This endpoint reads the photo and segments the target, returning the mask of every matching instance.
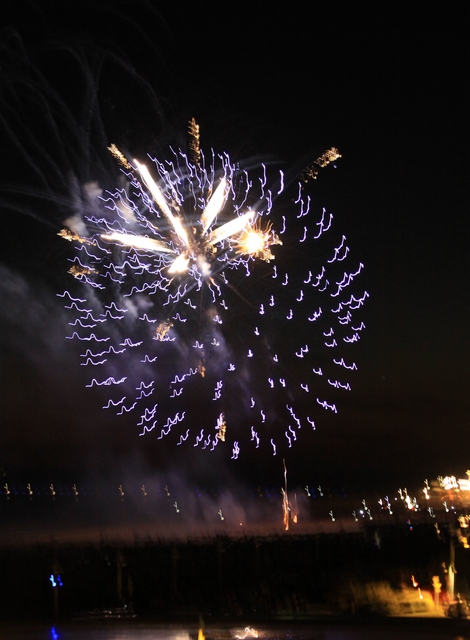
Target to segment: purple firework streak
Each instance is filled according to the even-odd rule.
[[[314,431],[316,419],[323,413],[337,413],[337,398],[351,390],[351,380],[357,367],[350,354],[364,327],[360,314],[368,292],[356,290],[355,283],[364,266],[351,260],[345,236],[335,233],[332,214],[313,205],[307,187],[318,168],[339,157],[335,149],[327,151],[295,185],[285,185],[282,171],[271,173],[264,164],[247,172],[226,155],[212,153],[207,160],[198,148],[192,159],[180,150],[170,150],[166,160],[151,158],[148,166],[126,158],[115,146],[110,149],[121,164],[124,182],[113,191],[94,193],[80,219],[69,220],[60,235],[73,242],[76,252],[69,272],[82,284],[60,295],[72,317],[69,339],[83,344],[80,363],[91,371],[87,387],[106,387],[109,396],[103,408],[134,419],[138,435],[168,440],[178,446],[211,450],[224,445],[235,460],[243,450],[258,448],[277,456],[298,442],[306,431]]]

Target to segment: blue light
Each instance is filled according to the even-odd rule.
[[[49,578],[53,588],[62,586],[62,582],[59,573],[55,578],[54,574],[51,574]]]

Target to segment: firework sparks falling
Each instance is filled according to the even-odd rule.
[[[212,450],[217,446],[225,446],[236,460],[244,447],[263,448],[275,456],[294,445],[303,432],[315,430],[315,419],[320,412],[337,412],[336,398],[351,389],[349,378],[358,367],[350,358],[351,345],[359,340],[364,325],[357,317],[368,295],[348,293],[364,265],[346,266],[350,259],[345,237],[332,234],[333,215],[314,207],[301,182],[286,206],[282,201],[286,189],[282,172],[269,179],[266,166],[250,174],[222,154],[204,158],[198,140],[191,159],[181,151],[173,151],[165,162],[152,157],[150,166],[125,157],[114,145],[110,150],[120,164],[128,184],[100,196],[82,216],[87,235],[68,228],[60,234],[77,248],[69,272],[84,285],[77,293],[63,292],[65,306],[74,316],[69,339],[83,342],[82,364],[91,370],[89,387],[106,387],[110,392],[105,409],[134,417],[140,434],[173,441],[177,446]]]
[[[289,530],[290,512],[290,506],[288,498],[287,487],[287,469],[285,464],[285,460],[283,460],[284,474],[284,486],[285,487],[281,488],[282,500],[283,522],[285,530],[287,531]]]

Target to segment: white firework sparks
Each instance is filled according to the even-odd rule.
[[[263,448],[276,455],[299,440],[301,432],[314,429],[318,411],[337,412],[336,397],[352,388],[347,378],[357,367],[346,352],[360,337],[364,324],[356,318],[368,294],[353,295],[347,292],[363,268],[360,262],[351,270],[344,270],[350,253],[344,236],[326,241],[326,250],[320,248],[332,225],[332,216],[324,211],[315,219],[310,199],[300,185],[288,216],[277,214],[274,206],[285,190],[282,172],[268,185],[267,169],[263,165],[252,175],[231,161],[227,154],[213,155],[208,163],[199,152],[194,163],[181,151],[172,151],[171,159],[162,162],[153,157],[150,169],[136,160],[130,162],[113,146],[128,181],[126,187],[99,195],[98,207],[82,216],[88,235],[64,231],[60,234],[73,241],[77,250],[70,272],[85,285],[83,294],[62,293],[75,318],[69,338],[83,342],[82,364],[93,370],[88,387],[105,386],[112,390],[106,408],[122,415],[132,414],[142,436],[151,432],[180,446],[213,449],[218,445],[230,447],[231,457],[237,459],[243,447]],[[311,246],[320,247],[315,260]]]

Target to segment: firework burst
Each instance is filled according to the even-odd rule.
[[[364,267],[358,262],[351,269],[347,239],[332,232],[333,215],[312,205],[305,180],[316,176],[317,168],[334,161],[339,155],[335,149],[320,156],[295,187],[285,186],[282,171],[272,175],[264,165],[249,173],[223,153],[205,158],[199,147],[199,128],[192,122],[191,158],[180,150],[171,150],[166,160],[151,158],[148,165],[127,157],[114,146],[111,151],[121,165],[125,184],[92,200],[78,227],[71,221],[61,235],[75,244],[76,253],[69,272],[84,285],[77,293],[63,292],[65,305],[74,316],[68,338],[83,343],[82,364],[90,369],[89,387],[106,387],[110,395],[104,407],[120,416],[132,415],[140,435],[168,440],[179,446],[212,450],[216,447],[227,447],[233,459],[245,448],[258,448],[277,456],[313,429],[319,413],[337,411],[337,397],[351,390],[349,378],[357,368],[349,353],[364,327],[358,315],[368,294],[352,287]]]

